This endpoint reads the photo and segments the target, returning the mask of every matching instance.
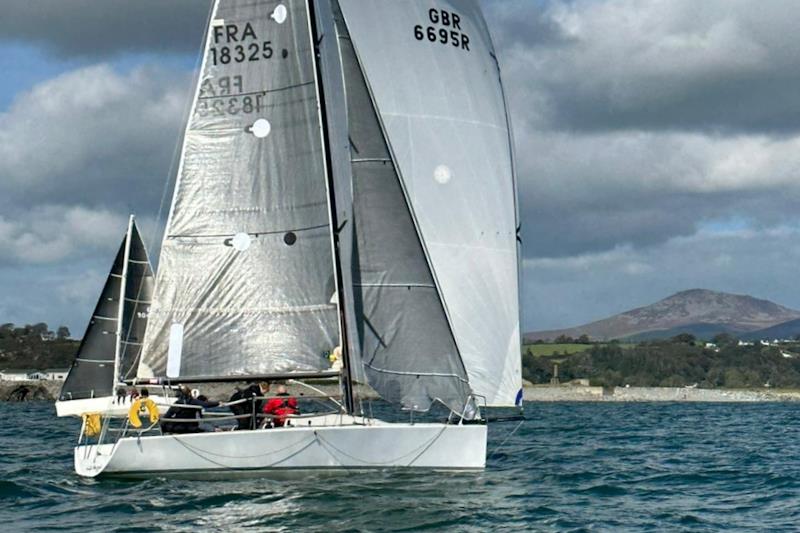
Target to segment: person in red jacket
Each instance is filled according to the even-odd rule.
[[[277,396],[268,400],[263,409],[263,414],[272,415],[272,426],[279,427],[285,426],[287,415],[299,414],[297,400],[289,395],[285,386],[280,385],[277,390]],[[268,418],[265,425],[269,426],[269,420]]]

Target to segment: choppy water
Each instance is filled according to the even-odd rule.
[[[110,531],[355,530],[460,530],[625,531],[658,530],[680,531],[753,530],[792,531],[800,530],[800,441],[796,421],[799,404],[527,404],[528,419],[501,450],[495,448],[517,424],[490,427],[490,459],[485,473],[453,474],[377,472],[286,480],[182,481],[158,479],[144,481],[82,480],[73,473],[71,451],[78,422],[54,417],[52,404],[0,404],[0,522],[6,530]]]

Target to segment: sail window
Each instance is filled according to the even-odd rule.
[[[250,247],[251,243],[251,237],[246,233],[238,233],[232,238],[231,243],[233,248],[240,252],[244,252]]]
[[[271,125],[269,121],[262,118],[255,121],[251,128],[251,132],[254,136],[258,138],[262,138],[266,137],[270,134],[271,130]]]
[[[271,13],[271,18],[279,24],[284,23],[288,15],[287,7],[283,4],[279,4],[274,10],[272,14]]]
[[[294,245],[297,239],[296,234],[293,232],[287,232],[284,236],[284,242],[289,246],[290,246]]]
[[[444,165],[440,165],[435,168],[434,173],[434,179],[440,184],[447,184],[451,180],[452,176],[452,171],[448,166]]]

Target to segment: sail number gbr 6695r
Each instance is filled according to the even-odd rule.
[[[469,45],[470,41],[469,36],[462,31],[461,26],[461,18],[457,13],[433,8],[428,11],[428,18],[431,25],[416,25],[414,28],[414,36],[419,41],[427,41],[444,45],[449,45],[463,50],[470,51]]]

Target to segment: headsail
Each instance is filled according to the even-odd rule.
[[[147,318],[147,309],[152,292],[153,276],[145,247],[133,218],[131,218],[128,231],[120,246],[69,373],[62,387],[58,400],[63,401],[110,396],[117,382],[133,364],[138,354]],[[118,357],[119,375],[115,375],[115,361]]]
[[[361,70],[344,23],[337,8],[337,28],[347,100],[353,191],[353,207],[356,238],[354,260],[352,264],[356,321],[353,328],[361,344],[363,365],[370,385],[385,399],[415,410],[427,410],[436,399],[458,412],[463,409],[470,391],[466,373],[462,363],[395,167],[388,149]]]
[[[488,405],[514,405],[521,384],[518,285],[517,217],[511,141],[504,99],[492,43],[476,0],[340,0],[340,5],[406,194],[410,201],[422,244],[427,252],[473,392],[486,397]]]
[[[161,250],[157,282],[138,376],[165,375],[172,324],[180,324],[183,332],[179,377],[249,375],[321,370],[329,366],[325,354],[338,344],[339,337],[328,202],[313,49],[306,1],[256,2],[249,0],[216,0],[198,87],[186,133],[172,206]]]

